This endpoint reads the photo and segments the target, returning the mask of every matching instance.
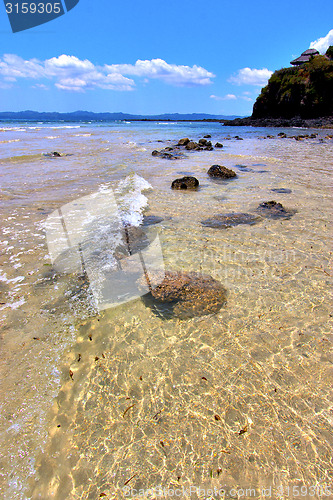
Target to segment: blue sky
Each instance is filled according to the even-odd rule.
[[[333,44],[333,0],[321,0],[318,4],[305,0],[281,0],[274,2],[259,0],[205,0],[170,0],[166,2],[147,0],[80,0],[78,5],[63,16],[39,27],[13,34],[6,14],[4,5],[0,4],[0,111],[16,111],[30,109],[41,111],[67,111],[84,110],[152,114],[173,112],[250,115],[253,103],[272,71],[289,65],[291,60],[309,47],[311,43],[323,38],[316,46],[323,47],[328,43]]]

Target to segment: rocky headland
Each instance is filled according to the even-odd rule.
[[[274,71],[267,84],[261,91],[253,107],[252,116],[244,118],[237,118],[233,120],[224,120],[224,125],[233,126],[280,127],[333,128],[333,46],[330,46],[325,55],[314,55],[306,62],[295,66]]]

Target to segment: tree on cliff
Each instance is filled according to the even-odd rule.
[[[332,60],[333,58],[333,47],[331,44],[327,50],[325,55]]]
[[[253,110],[252,118],[291,118],[297,116],[304,118],[311,118],[333,116],[333,45],[327,50],[326,55],[318,55],[311,58],[309,62],[297,67],[285,68],[274,72],[269,81],[267,86],[263,88],[254,105]]]

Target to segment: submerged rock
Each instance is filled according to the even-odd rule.
[[[261,203],[256,210],[259,213],[263,216],[268,218],[277,219],[282,218],[286,219],[290,219],[296,212],[296,210],[289,210],[284,208],[282,204],[272,200],[273,201],[263,202]]]
[[[211,138],[211,136],[212,135],[208,134],[203,137],[205,138]]]
[[[288,194],[292,193],[292,190],[288,188],[272,188],[271,191],[274,192],[279,193]]]
[[[214,165],[209,168],[208,172],[207,172],[209,176],[217,178],[222,178],[226,179],[233,178],[237,176],[235,172],[234,171],[223,166],[218,165]]]
[[[140,227],[132,226],[125,226],[121,231],[121,243],[117,247],[115,252],[116,258],[121,259],[128,256],[136,253],[148,247],[150,242],[147,235],[144,230]]]
[[[246,166],[247,165],[237,164],[239,165],[235,165],[235,167],[244,172],[253,172],[254,170]]]
[[[215,144],[216,149],[217,148],[223,148],[223,144],[222,144],[218,142]]]
[[[143,218],[142,225],[144,226],[153,225],[162,222],[164,219],[162,217],[151,215],[144,215]]]
[[[56,151],[49,153],[45,153],[44,156],[49,157],[57,158],[65,156],[65,155],[60,153]]]
[[[242,224],[247,224],[252,225],[256,223],[260,220],[260,217],[252,214],[246,213],[229,213],[225,214],[218,214],[211,217],[205,220],[201,221],[201,225],[208,227],[221,229],[225,229],[236,226]]]
[[[208,275],[204,275],[195,272],[185,273],[167,271],[165,274],[161,273],[149,273],[149,278],[151,291],[144,299],[146,305],[154,309],[160,315],[166,317],[175,316],[181,319],[186,319],[198,316],[217,313],[226,301],[226,291],[220,282]],[[146,278],[142,277],[139,281],[139,287],[147,287]]]
[[[198,188],[199,186],[199,181],[194,177],[190,176],[187,176],[180,178],[173,181],[171,187],[173,189],[185,189],[194,190]]]
[[[152,156],[156,156],[160,158],[172,160],[176,160],[181,159],[186,157],[182,152],[176,151],[175,152],[173,148],[168,147],[159,151],[155,149],[152,153]],[[172,153],[169,151],[173,151]]]

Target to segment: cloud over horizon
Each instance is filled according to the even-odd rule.
[[[310,47],[308,48],[313,48],[317,50],[322,54],[325,54],[327,50],[330,45],[333,45],[333,29],[329,31],[327,35],[316,40],[310,43]]]
[[[162,59],[142,60],[137,60],[135,64],[117,64],[97,66],[87,59],[81,60],[75,56],[65,54],[42,61],[35,59],[26,60],[14,54],[4,54],[0,61],[0,84],[12,85],[19,79],[41,80],[42,79],[53,80],[55,87],[61,90],[76,92],[83,92],[97,88],[120,91],[129,91],[134,90],[136,84],[131,76],[147,80],[156,79],[172,86],[203,86],[211,84],[214,74],[197,65],[192,66],[169,64]]]
[[[241,69],[235,74],[231,76],[228,80],[230,82],[237,85],[249,85],[260,86],[262,87],[266,85],[269,79],[273,72],[266,68],[260,69],[252,69],[247,67]]]
[[[236,100],[237,98],[237,96],[233,94],[228,94],[224,96],[222,96],[210,95],[210,99],[211,98],[218,101],[229,100]]]

